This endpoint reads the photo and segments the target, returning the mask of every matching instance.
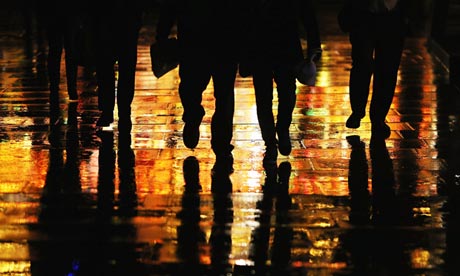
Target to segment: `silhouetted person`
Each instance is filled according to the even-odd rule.
[[[183,171],[185,184],[181,204],[182,210],[176,215],[180,221],[180,224],[177,228],[177,256],[180,261],[179,273],[178,275],[192,274],[197,275],[204,275],[200,261],[202,253],[200,249],[206,242],[206,236],[200,225],[201,218],[200,207],[200,193],[201,187],[199,177],[199,163],[195,156],[188,156],[183,163]]]
[[[248,35],[248,54],[247,61],[250,65],[256,97],[257,113],[260,129],[265,145],[264,165],[277,163],[278,150],[283,155],[289,155],[292,148],[289,129],[292,119],[292,115],[296,102],[296,67],[304,58],[300,37],[299,22],[301,12],[306,13],[304,18],[308,17],[308,10],[299,8],[296,0],[269,0],[265,1],[256,1],[256,6],[251,8],[255,11],[252,20],[251,31]],[[275,82],[278,98],[277,116],[275,121],[273,110],[273,102],[274,84]]]
[[[198,144],[200,136],[200,127],[205,110],[202,104],[202,96],[212,78],[215,107],[211,122],[211,146],[217,159],[229,159],[233,158],[231,153],[234,147],[231,143],[233,135],[234,95],[234,85],[237,69],[237,57],[236,44],[238,43],[236,22],[238,22],[237,1],[226,0],[222,1],[204,0],[175,0],[173,1],[164,1],[157,27],[156,40],[160,43],[170,37],[173,25],[177,23],[177,36],[179,44],[179,74],[180,78],[179,93],[183,109],[182,119],[185,123],[183,131],[183,139],[185,146],[191,149],[195,148]]]
[[[397,76],[402,54],[407,26],[407,0],[350,0],[350,28],[349,37],[352,48],[352,67],[349,82],[349,93],[352,112],[346,122],[346,128],[360,128],[360,120],[364,117],[370,90],[371,79],[373,78],[372,89],[372,96],[370,104],[370,116],[373,134],[388,138],[391,133],[391,129],[385,122],[388,113],[394,96]]]
[[[118,0],[109,2],[111,4],[100,3],[96,5],[93,17],[96,30],[96,73],[98,88],[98,102],[99,108],[102,112],[97,122],[97,127],[108,127],[114,120],[114,110],[116,102],[118,109],[118,131],[125,133],[130,133],[132,127],[131,116],[131,104],[133,100],[135,91],[135,79],[137,59],[137,49],[139,32],[143,22],[143,13],[140,1],[136,0]]]
[[[45,27],[48,45],[47,68],[48,72],[50,96],[49,95],[51,125],[59,123],[60,116],[59,111],[59,105],[60,101],[59,96],[61,76],[61,59],[63,51],[65,52],[65,72],[68,96],[70,101],[78,101],[77,84],[77,80],[78,66],[76,56],[77,41],[76,40],[82,13],[82,6],[73,1],[64,5],[60,1],[54,0],[46,0],[37,6],[41,9],[39,17],[43,19]]]

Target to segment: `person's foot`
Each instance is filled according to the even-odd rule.
[[[199,128],[201,123],[202,122],[198,121],[196,122],[186,122],[184,126],[183,133],[183,140],[184,144],[187,148],[194,149],[198,144],[200,136]]]
[[[291,153],[292,147],[290,137],[289,129],[285,129],[283,130],[277,130],[278,140],[278,147],[279,151],[282,155],[287,156]]]
[[[355,129],[360,127],[360,125],[361,117],[358,116],[354,114],[351,114],[347,120],[346,123],[346,127],[349,128]]]
[[[216,160],[214,165],[212,169],[212,173],[214,174],[218,173],[223,174],[229,174],[233,173],[234,169],[233,168],[233,163],[234,161],[233,156],[230,152],[226,154],[222,154],[216,155]]]
[[[96,126],[101,127],[106,127],[110,126],[111,123],[113,123],[113,114],[110,114],[103,112],[102,113],[98,120],[96,124]]]
[[[380,122],[373,122],[372,124],[371,131],[373,136],[386,139],[387,138],[389,138],[391,134],[391,130],[389,126],[384,122],[382,121],[378,121]]]

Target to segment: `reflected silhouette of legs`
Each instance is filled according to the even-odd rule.
[[[272,275],[288,275],[291,269],[290,265],[291,257],[291,249],[294,233],[292,227],[289,211],[292,206],[292,200],[289,194],[289,180],[291,173],[291,165],[289,161],[284,161],[279,165],[278,172],[278,185],[276,203],[275,207],[276,215],[275,227],[271,259],[272,269]]]
[[[232,245],[231,229],[233,221],[233,204],[231,190],[228,193],[225,189],[223,192],[213,192],[213,201],[214,213],[213,224],[210,238],[211,256],[211,275],[232,275],[232,267],[229,261]],[[212,177],[213,181],[217,181],[215,177]]]
[[[99,155],[98,159],[99,163],[98,180],[98,194],[98,209],[101,215],[104,216],[111,217],[115,203],[114,192],[115,194],[115,186],[114,182],[115,174],[115,167],[116,153],[114,147],[113,132],[108,132],[104,131],[99,133],[99,137],[101,138],[101,143],[99,147]]]
[[[128,146],[121,146],[118,151],[118,158],[119,180],[120,180],[119,187],[119,210],[121,215],[126,216],[135,216],[137,213],[137,206],[138,202],[136,181],[135,172],[135,155],[133,150]]]
[[[394,176],[393,165],[386,146],[385,138],[379,135],[372,135],[370,143],[370,154],[372,166],[372,215],[374,224],[389,224],[398,223],[402,210],[399,209],[400,205],[396,193],[396,182]]]
[[[182,209],[177,215],[180,221],[180,224],[177,228],[177,256],[181,262],[179,269],[179,275],[203,275],[203,267],[200,262],[202,252],[201,251],[202,246],[206,241],[206,237],[204,232],[200,226],[201,217],[200,206],[200,197],[199,192],[201,188],[199,180],[199,161],[193,156],[189,156],[184,160],[183,169],[185,185],[185,189],[183,194],[181,203]]]
[[[364,142],[361,141],[359,135],[347,136],[347,142],[351,145],[352,149],[350,156],[348,180],[348,184],[350,199],[350,223],[359,225],[368,224],[370,220],[370,197],[368,176],[368,166]]]
[[[260,212],[258,218],[255,219],[259,224],[257,228],[254,229],[251,236],[251,241],[249,250],[249,257],[254,263],[254,271],[256,275],[266,275],[268,271],[267,262],[269,258],[269,244],[270,238],[271,218],[273,211],[273,203],[276,189],[277,179],[277,166],[270,166],[270,168],[266,170],[265,182],[263,186],[263,195],[261,200],[257,202],[257,208]]]
[[[217,158],[212,170],[211,175],[212,180],[211,187],[212,192],[215,193],[227,194],[232,192],[233,188],[232,183],[230,178],[230,174],[233,173],[233,157],[224,159]]]

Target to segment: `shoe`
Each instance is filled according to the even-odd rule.
[[[372,125],[371,129],[372,135],[373,136],[385,139],[390,137],[391,133],[391,130],[389,126],[384,122],[380,121],[381,122],[373,122]]]
[[[198,144],[200,136],[199,128],[201,123],[200,121],[196,122],[193,122],[185,123],[183,131],[183,141],[186,147],[192,149],[196,148]]]
[[[287,156],[291,153],[292,147],[290,137],[289,129],[284,129],[286,130],[280,130],[282,131],[277,130],[278,140],[278,149],[281,154],[285,156]]]
[[[347,120],[346,123],[346,127],[349,128],[355,129],[360,127],[360,124],[361,118],[356,115],[352,114],[351,114]]]
[[[267,147],[265,153],[264,152],[263,164],[264,168],[271,168],[272,166],[276,166],[277,162],[278,148],[277,150],[276,146],[269,146],[271,147]]]
[[[234,158],[233,160],[233,155],[230,153],[226,154],[222,154],[216,155],[216,161],[212,169],[212,174],[226,174],[228,175],[234,172],[233,166]]]
[[[111,123],[113,123],[113,113],[112,115],[108,115],[107,113],[102,112],[102,113],[96,124],[96,126],[101,127],[106,127],[110,126]]]

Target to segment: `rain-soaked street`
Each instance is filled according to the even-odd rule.
[[[348,36],[340,32],[336,23],[337,1],[318,1],[318,14],[322,37],[323,55],[318,64],[316,86],[310,87],[298,83],[297,102],[291,127],[293,149],[290,157],[278,156],[278,171],[265,171],[262,166],[264,146],[257,120],[252,79],[238,77],[236,83],[236,107],[234,121],[234,172],[229,175],[210,175],[216,158],[210,147],[210,124],[214,103],[212,85],[208,86],[203,98],[206,114],[200,128],[201,138],[195,151],[185,148],[182,137],[182,108],[177,90],[179,81],[177,68],[158,80],[152,73],[149,47],[154,39],[154,8],[142,29],[139,41],[135,96],[132,106],[131,148],[119,145],[117,121],[113,124],[113,130],[97,135],[95,125],[98,118],[97,89],[93,72],[79,66],[78,103],[68,102],[63,64],[60,98],[63,122],[60,126],[50,127],[48,81],[46,67],[46,44],[30,10],[2,8],[0,16],[0,275],[322,275],[460,275],[460,116],[459,93],[450,82],[448,67],[429,42],[427,10],[420,3],[403,54],[395,97],[387,119],[392,131],[388,140],[371,140],[370,121],[367,114],[358,130],[346,129],[345,122],[350,113],[348,91],[348,81],[351,64]]]

